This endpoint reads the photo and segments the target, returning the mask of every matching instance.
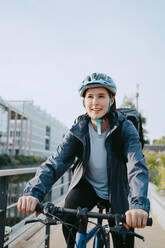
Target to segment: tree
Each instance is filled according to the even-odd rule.
[[[125,96],[124,95],[123,101],[120,107],[121,108],[129,108],[136,109],[136,107],[133,101],[134,101],[133,98]],[[143,128],[144,142],[144,144],[149,144],[150,142],[147,136],[148,132],[147,131],[144,127],[146,124],[146,118],[142,115],[143,114],[139,112],[139,116],[141,120]]]
[[[136,109],[135,104],[133,102],[133,98],[130,98],[126,96],[125,95],[122,103],[120,107],[123,108],[129,108]]]
[[[153,144],[161,144],[165,145],[165,136],[163,136],[159,139],[157,139],[153,140]]]

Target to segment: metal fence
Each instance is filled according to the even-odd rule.
[[[32,215],[25,218],[25,215],[18,212],[16,208],[19,195],[21,195],[23,189],[25,185],[23,181],[21,186],[17,183],[10,183],[10,179],[15,176],[34,174],[36,171],[37,167],[33,168],[12,169],[8,170],[0,170],[0,248],[4,248],[11,244],[21,237],[25,233],[37,225],[38,224],[31,224],[30,226],[24,227],[24,223],[26,219],[29,219]],[[65,194],[68,188],[71,178],[71,171],[69,171],[62,176],[53,187],[51,192],[46,196],[46,200],[52,201],[55,199],[61,199]],[[47,226],[45,235],[35,247],[39,247],[45,241],[45,248],[49,248],[50,226]],[[14,226],[7,228],[12,232],[7,241],[5,240],[6,236],[5,235],[5,231],[7,232],[6,222],[8,226],[8,220],[12,218],[13,221]],[[23,220],[19,221],[20,218],[24,218]],[[15,222],[19,222],[16,225]]]

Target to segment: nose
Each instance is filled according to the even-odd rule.
[[[98,103],[98,99],[99,98],[95,97],[93,99],[93,104],[97,104]]]

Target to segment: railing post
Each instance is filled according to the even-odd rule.
[[[6,175],[5,177],[0,177],[0,248],[3,248],[4,240],[5,228],[6,218],[6,214],[7,198],[8,183],[8,179]]]

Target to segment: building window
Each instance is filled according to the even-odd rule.
[[[51,130],[50,126],[46,126],[46,136],[49,136],[50,137]]]
[[[50,140],[49,139],[45,139],[45,150],[50,150]]]
[[[20,137],[21,135],[20,136],[20,131],[16,131],[16,137]]]

